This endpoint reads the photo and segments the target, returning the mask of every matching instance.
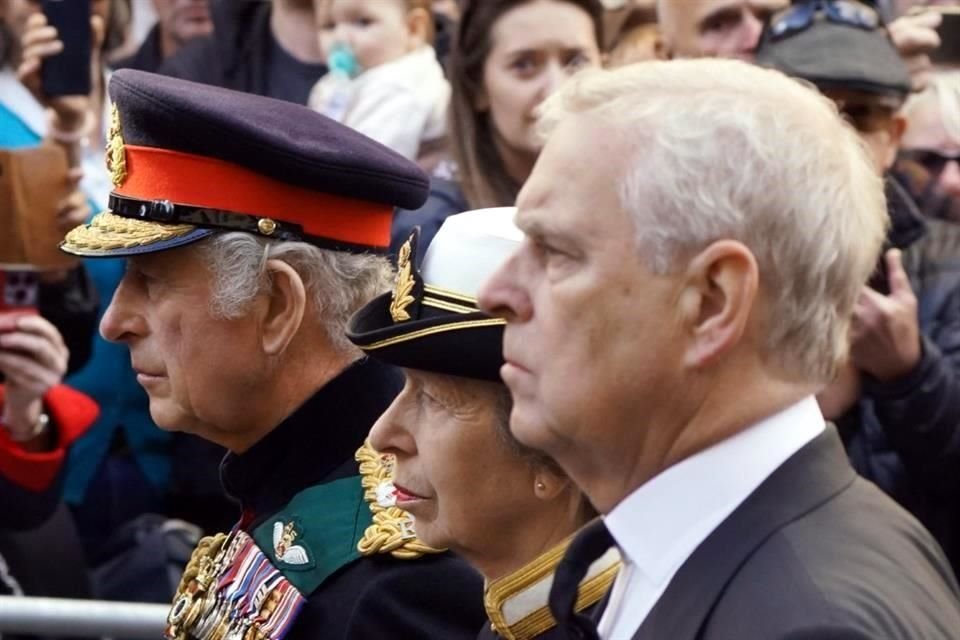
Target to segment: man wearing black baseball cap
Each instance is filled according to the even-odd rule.
[[[832,98],[872,153],[878,172],[887,174],[887,195],[891,224],[886,253],[869,285],[865,287],[855,310],[851,336],[851,358],[834,383],[818,397],[826,418],[834,420],[843,434],[849,456],[858,472],[880,486],[922,521],[942,544],[956,571],[960,568],[960,510],[956,509],[960,481],[960,227],[923,218],[907,190],[890,173],[906,123],[899,111],[911,88],[909,74],[880,17],[872,6],[853,0],[803,0],[772,16],[761,38],[756,61],[812,83],[825,95]]]
[[[473,638],[483,621],[481,581],[464,562],[418,543],[409,522],[372,517],[368,490],[390,473],[363,444],[370,428],[404,383],[398,371],[365,358],[342,334],[351,313],[390,285],[392,271],[385,257],[394,206],[416,207],[426,198],[428,179],[415,165],[371,140],[295,104],[133,71],[118,71],[109,85],[114,108],[107,157],[114,185],[107,210],[68,234],[61,249],[85,257],[126,257],[128,268],[101,323],[105,338],[128,345],[138,380],[149,396],[151,416],[161,428],[197,434],[230,450],[220,467],[224,487],[242,506],[242,517],[231,533],[202,540],[185,572],[168,619],[168,639],[280,640],[284,638]]]

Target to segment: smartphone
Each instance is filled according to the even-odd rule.
[[[39,277],[37,271],[15,270],[0,270],[0,313],[30,314],[36,313],[39,296]]]
[[[38,313],[37,307],[39,292],[39,277],[37,272],[33,271],[9,270],[0,270],[0,314],[28,315]],[[0,383],[5,382],[5,376],[0,371]],[[1,328],[0,332],[5,332]]]
[[[55,27],[64,47],[60,53],[43,61],[41,72],[42,87],[46,96],[51,97],[71,95],[89,95],[92,89],[91,66],[92,35],[90,22],[91,14],[91,0],[42,0],[42,9],[47,18],[48,24]]]
[[[941,45],[935,50],[930,53],[930,59],[935,64],[960,64],[960,6],[936,6],[929,9],[936,11],[942,15],[942,21],[937,30],[941,40]]]

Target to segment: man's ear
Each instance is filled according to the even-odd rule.
[[[713,243],[694,257],[687,267],[679,302],[689,336],[684,364],[694,369],[706,366],[735,347],[740,341],[751,317],[759,284],[759,273],[755,258],[746,246],[736,241],[724,240]]]
[[[906,131],[908,125],[906,117],[899,112],[890,119],[887,129],[889,138],[887,147],[884,152],[884,167],[887,171],[892,167],[895,161],[900,145],[903,136]]]
[[[408,12],[406,19],[407,28],[411,38],[411,51],[424,45],[429,43],[430,35],[433,29],[433,18],[431,13],[427,10],[423,8],[417,8]]]
[[[306,289],[300,274],[284,261],[272,259],[266,262],[266,270],[272,284],[262,325],[262,348],[267,355],[278,355],[285,350],[301,327],[306,311]]]

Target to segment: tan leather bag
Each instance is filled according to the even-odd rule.
[[[52,144],[32,148],[15,150],[0,150],[0,266],[45,270],[69,268],[77,264],[75,259],[59,251],[57,247],[64,234],[57,225],[58,206],[72,191],[67,177],[68,167],[66,155],[62,149]]]

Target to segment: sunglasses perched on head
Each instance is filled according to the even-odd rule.
[[[833,23],[851,26],[871,31],[883,26],[876,9],[853,0],[802,0],[771,17],[768,29],[773,40],[781,40],[806,30],[815,22],[818,16]]]
[[[899,153],[901,158],[915,162],[922,166],[935,178],[941,174],[949,162],[954,161],[960,163],[960,152],[955,152],[951,154],[944,154],[938,151],[923,149],[912,149],[910,150],[903,150]]]

